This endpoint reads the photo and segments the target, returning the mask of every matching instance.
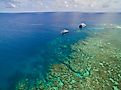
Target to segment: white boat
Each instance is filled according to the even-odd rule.
[[[85,23],[81,23],[79,26],[80,29],[86,27],[86,24]]]
[[[61,32],[62,35],[69,33],[69,30],[67,29],[63,29]]]

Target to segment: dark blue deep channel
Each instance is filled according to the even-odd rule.
[[[18,80],[23,77],[27,75],[34,78],[35,77],[39,74],[40,78],[42,78],[46,77],[46,74],[49,68],[50,64],[55,63],[56,63],[58,58],[62,58],[62,59],[71,53],[70,46],[72,44],[77,41],[81,39],[85,39],[88,35],[84,32],[75,32],[78,28],[78,26],[81,22],[85,22],[87,25],[92,26],[98,23],[100,23],[99,22],[98,18],[102,17],[103,14],[91,14],[83,13],[85,14],[77,13],[28,13],[10,14],[1,13],[0,16],[0,86],[1,90],[12,90],[13,86],[16,82]],[[66,35],[62,36],[60,33],[64,28],[68,28],[71,32]],[[63,48],[63,45],[65,45],[69,48],[65,49]],[[62,52],[61,56],[56,55],[60,52]]]

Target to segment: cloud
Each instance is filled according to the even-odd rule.
[[[16,5],[12,3],[8,3],[7,8],[15,8],[16,6]]]
[[[119,0],[0,0],[0,12],[22,12],[31,11],[29,12],[33,11],[41,12],[54,11],[52,12],[57,11],[71,11],[88,12],[120,12],[121,10],[121,1]]]

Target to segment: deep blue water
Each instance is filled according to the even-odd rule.
[[[78,29],[78,25],[82,22],[85,22],[88,26],[89,28],[93,28],[94,26],[98,24],[109,23],[116,23],[114,24],[121,22],[120,18],[121,16],[120,14],[112,14],[107,15],[103,13],[82,13],[84,14],[78,13],[29,13],[9,14],[1,13],[0,16],[0,87],[5,89],[6,88],[11,88],[13,83],[14,83],[22,77],[28,75],[32,76],[32,75],[36,76],[36,73],[41,73],[39,74],[43,77],[42,78],[46,76],[47,71],[51,63],[55,63],[57,59],[58,58],[63,58],[71,52],[69,48],[65,50],[60,46],[65,45],[69,46],[68,47],[75,42],[81,39],[85,39],[88,35],[86,33],[82,32],[76,32],[74,31]],[[63,28],[67,28],[70,29],[70,33],[66,35],[62,36],[61,37],[60,33]],[[110,18],[111,15],[117,18],[112,21],[110,19],[106,20],[105,21],[105,16],[106,17]],[[55,55],[59,52],[63,52],[63,53],[62,57],[58,57],[58,55]]]

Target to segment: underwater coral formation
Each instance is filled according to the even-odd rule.
[[[96,31],[89,33],[92,35],[85,40],[78,41],[78,42],[71,45],[71,49],[72,53],[65,59],[67,60],[62,60],[58,59],[59,63],[53,64],[52,64],[49,72],[47,75],[47,76],[46,80],[42,80],[44,81],[37,79],[35,82],[35,84],[27,83],[28,79],[21,80],[21,81],[17,83],[16,88],[16,90],[121,90],[121,38],[119,37],[121,34],[121,29],[114,26],[111,28],[105,28],[100,32]]]

